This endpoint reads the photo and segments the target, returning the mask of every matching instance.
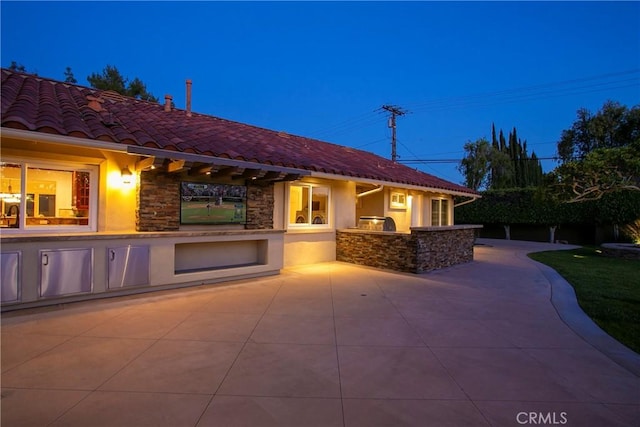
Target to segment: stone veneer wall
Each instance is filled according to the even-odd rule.
[[[336,259],[340,261],[403,272],[421,273],[458,264],[473,261],[474,227],[465,228],[448,227],[438,230],[433,228],[425,229],[413,229],[411,234],[402,233],[371,232],[355,230],[350,231],[338,230],[336,236]]]
[[[446,229],[435,231],[411,230],[416,243],[417,258],[416,273],[426,272],[432,270],[473,261],[473,250],[475,238],[474,228],[465,228],[463,229]]]
[[[137,191],[136,210],[136,230],[140,232],[157,231],[178,231],[180,227],[180,182],[185,178],[179,174],[171,174],[160,171],[142,171],[140,177]],[[274,193],[274,185],[253,185],[249,184],[247,194],[247,218],[246,229],[273,229]]]
[[[246,229],[273,229],[274,197],[274,184],[273,183],[264,186],[254,185],[249,185],[247,191],[247,218]]]
[[[180,223],[180,182],[181,180],[180,175],[157,171],[142,171],[139,179],[136,204],[136,230],[140,232],[147,231],[178,231]]]
[[[406,272],[416,272],[416,256],[415,243],[411,234],[361,231],[353,232],[337,230],[336,235],[336,260],[361,265]]]

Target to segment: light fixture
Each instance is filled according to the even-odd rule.
[[[127,185],[131,184],[133,175],[131,171],[129,169],[127,165],[126,167],[121,170],[121,177],[122,183]]]
[[[8,189],[8,193],[3,193],[5,192],[0,193],[0,199],[1,199],[6,203],[20,203],[21,198],[21,194],[14,194],[12,190],[11,179],[9,179]]]

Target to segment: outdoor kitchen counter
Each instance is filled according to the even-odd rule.
[[[340,261],[380,268],[413,273],[421,273],[458,264],[469,262],[473,260],[473,248],[475,237],[475,230],[483,226],[477,225],[455,225],[438,227],[414,227],[408,232],[375,231],[362,229],[342,229],[336,231],[336,259]]]
[[[411,227],[410,231],[383,231],[363,229],[359,228],[355,228],[339,229],[338,232],[359,233],[386,234],[398,234],[405,235],[410,234],[415,231],[418,232],[441,232],[458,230],[479,229],[483,227],[482,225],[468,224],[461,224],[463,225],[441,226],[415,227]]]
[[[165,232],[117,232],[34,234],[27,233],[15,234],[4,233],[1,237],[1,279],[2,311],[119,295],[234,280],[278,274],[283,265],[284,230],[261,230],[228,229],[215,231],[189,230]]]
[[[463,225],[441,226],[417,227],[412,227],[411,230],[421,232],[433,232],[431,231],[440,232],[446,231],[465,230],[471,230],[480,229],[484,226],[481,225],[469,224],[461,224]]]
[[[136,239],[159,238],[184,238],[205,237],[228,236],[264,235],[273,234],[284,234],[284,230],[271,229],[265,230],[234,230],[230,229],[228,230],[219,230],[211,231],[207,230],[156,232],[99,232],[77,233],[38,233],[6,234],[0,235],[0,242],[5,243],[61,241],[113,240],[116,239]]]

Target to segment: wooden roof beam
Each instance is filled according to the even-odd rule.
[[[135,163],[135,169],[139,171],[156,168],[155,167],[156,160],[155,156],[149,156],[151,157],[146,157],[141,159]]]
[[[192,176],[196,176],[206,174],[211,174],[214,167],[214,165],[212,164],[204,164],[202,165],[194,166],[189,169],[188,174],[188,175]]]
[[[225,167],[227,168],[222,168],[220,169],[216,172],[209,175],[213,178],[229,177],[230,176],[242,173],[244,170],[244,168],[234,167]]]
[[[169,160],[169,161],[166,166],[167,170],[167,172],[172,173],[180,172],[183,168],[185,163],[185,160]]]
[[[246,169],[239,178],[248,179],[256,178],[261,175],[265,173],[265,172],[260,169]]]

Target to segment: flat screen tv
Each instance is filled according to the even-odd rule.
[[[246,224],[247,187],[243,185],[220,184],[196,182],[181,182],[180,195],[181,199],[180,210],[180,224]]]

